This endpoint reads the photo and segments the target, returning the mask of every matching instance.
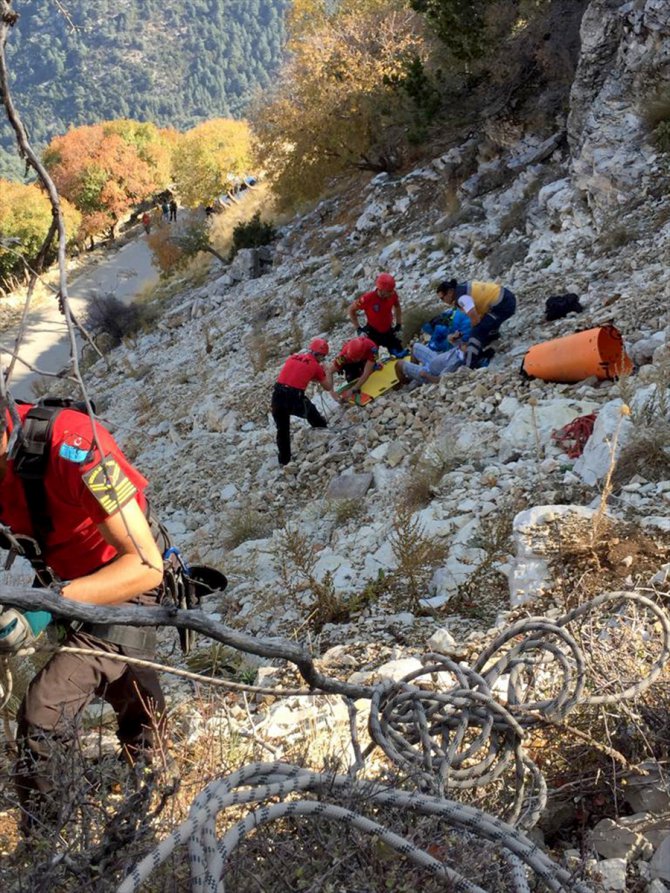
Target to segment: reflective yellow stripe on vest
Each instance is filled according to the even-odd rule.
[[[478,315],[482,316],[488,312],[488,310],[500,300],[502,292],[502,286],[493,282],[471,281],[470,286],[470,293],[474,301]]]

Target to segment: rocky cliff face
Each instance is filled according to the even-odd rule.
[[[659,168],[663,163],[649,141],[649,130],[646,120],[655,96],[670,88],[670,6],[663,0],[593,0],[583,17],[581,31],[582,51],[571,95],[568,133],[572,157],[571,171],[576,189],[585,196],[599,227],[609,221],[635,196],[641,199],[654,189]]]

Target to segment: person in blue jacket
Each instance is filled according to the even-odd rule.
[[[438,381],[441,374],[445,372],[452,372],[464,363],[466,346],[472,326],[467,314],[458,309],[451,308],[423,325],[422,332],[431,336],[429,344],[415,343],[412,348],[412,361],[399,361],[397,368],[401,375],[407,380],[421,383]]]

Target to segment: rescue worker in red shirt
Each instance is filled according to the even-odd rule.
[[[88,414],[64,407],[53,419],[43,486],[48,519],[39,538],[46,563],[60,581],[54,585],[64,599],[105,607],[125,603],[148,606],[157,605],[163,573],[163,559],[146,517],[145,478],[129,463],[107,430],[96,421],[95,434]],[[15,779],[25,833],[58,815],[59,799],[53,767],[48,764],[56,743],[72,743],[81,713],[94,696],[101,696],[115,709],[118,725],[118,736],[124,755],[131,763],[143,757],[150,759],[155,734],[163,735],[165,703],[156,672],[107,657],[113,655],[152,658],[155,647],[155,629],[111,624],[71,623],[64,645],[101,651],[97,656],[56,653],[34,677],[19,708],[17,719],[18,756]],[[9,413],[0,411],[0,521],[16,536],[37,537],[35,506],[29,505],[28,490],[15,468],[17,438],[9,439],[13,429]],[[24,426],[31,405],[18,405],[18,412]]]
[[[348,315],[358,334],[367,336],[379,346],[387,349],[393,357],[405,357],[409,351],[403,349],[402,344],[397,334],[402,328],[402,313],[399,298],[395,288],[395,278],[387,273],[381,273],[376,280],[374,290],[364,294],[352,302],[349,308]],[[366,317],[366,325],[360,327],[358,315],[358,311],[363,311]]]
[[[346,342],[330,366],[331,375],[338,373],[343,373],[347,382],[355,382],[355,386],[347,393],[358,392],[377,366],[379,347],[368,336],[360,336]]]
[[[324,390],[332,391],[332,374],[322,366],[329,351],[328,342],[321,338],[314,338],[310,343],[308,351],[296,353],[290,356],[283,365],[274,387],[271,404],[271,412],[277,428],[277,441],[279,464],[285,466],[291,461],[290,416],[305,418],[313,428],[327,428],[327,422],[307,396],[304,391],[311,381],[318,382]]]

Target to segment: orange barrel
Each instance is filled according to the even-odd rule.
[[[631,373],[633,365],[625,350],[621,334],[615,326],[607,325],[566,336],[536,345],[530,348],[524,358],[522,370],[527,376],[560,383],[574,383],[595,375],[599,380],[612,379],[624,373]]]

